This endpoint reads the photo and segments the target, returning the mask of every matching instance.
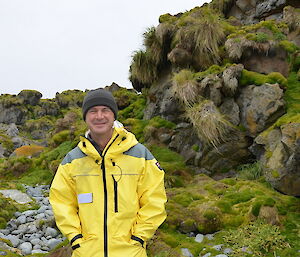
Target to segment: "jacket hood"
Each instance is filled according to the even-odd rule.
[[[126,151],[138,143],[137,139],[136,139],[135,135],[128,131],[123,127],[114,127],[114,131],[113,132],[112,137],[108,143],[103,151],[103,154],[109,153],[109,155],[113,157],[113,156]],[[100,155],[88,138],[85,136],[81,136],[80,139],[78,146],[81,150],[81,151],[95,159],[98,159]]]

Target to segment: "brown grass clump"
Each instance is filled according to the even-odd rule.
[[[130,78],[131,82],[137,82],[147,87],[149,86],[157,79],[158,75],[157,67],[155,63],[153,61],[148,53],[142,50],[139,50],[134,53],[130,68]]]
[[[195,75],[192,71],[185,69],[183,70],[173,76],[173,89],[174,95],[178,98],[187,106],[192,106],[198,99],[198,84]]]
[[[199,137],[208,143],[216,147],[222,143],[227,141],[229,137],[228,136],[230,132],[231,134],[234,130],[233,126],[228,122],[218,110],[212,101],[208,100],[204,100],[198,104],[195,104],[194,106],[187,108],[186,113],[187,117],[189,118],[193,125]]]
[[[220,60],[219,46],[225,38],[225,33],[221,22],[218,15],[214,13],[211,9],[207,8],[203,8],[200,17],[192,18],[194,17],[189,17],[188,26],[184,26],[180,28],[176,36],[179,44],[185,49],[189,49],[194,53],[195,62],[201,66],[201,68],[205,69],[214,64],[218,63]]]

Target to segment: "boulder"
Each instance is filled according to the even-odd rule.
[[[42,96],[43,95],[39,92],[35,90],[23,90],[16,96],[21,99],[22,99],[24,104],[35,105],[37,105],[39,102]]]
[[[285,102],[283,99],[283,91],[278,84],[269,84],[267,83],[260,86],[249,85],[241,89],[241,93],[237,101],[240,111],[241,123],[246,129],[248,134],[253,137],[257,136],[261,132],[274,122],[281,116],[285,113]]]
[[[160,116],[165,119],[172,122],[178,123],[184,119],[180,116],[184,113],[183,107],[178,100],[174,98],[172,87],[172,82],[170,79],[170,73],[160,79],[157,83],[150,88],[147,96],[147,100],[146,107],[144,111],[144,119],[148,120],[156,116]]]
[[[175,47],[168,55],[168,60],[174,65],[181,68],[186,68],[190,66],[192,62],[193,58],[191,53],[187,50],[179,47]]]
[[[267,133],[262,133],[257,137],[255,139],[255,144],[261,149],[259,157],[262,163],[267,180],[271,183],[274,188],[285,194],[296,196],[300,196],[300,165],[299,167],[300,159],[300,123],[289,123],[273,129]],[[257,148],[253,147],[250,149]]]
[[[278,72],[287,77],[289,70],[288,55],[285,49],[281,47],[276,47],[270,46],[267,54],[263,52],[256,49],[246,49],[243,53],[240,62],[244,65],[245,69],[256,72],[266,74],[273,72]]]

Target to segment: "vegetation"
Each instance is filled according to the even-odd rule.
[[[209,100],[204,100],[198,104],[196,104],[192,107],[188,107],[186,111],[187,116],[193,125],[199,137],[204,139],[206,142],[211,144],[216,147],[222,142],[226,142],[228,133],[234,132],[234,128],[223,116],[217,109],[213,103]]]

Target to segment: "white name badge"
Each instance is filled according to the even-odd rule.
[[[92,203],[93,201],[93,197],[92,193],[85,193],[83,194],[78,194],[78,202],[79,204],[86,203]]]

